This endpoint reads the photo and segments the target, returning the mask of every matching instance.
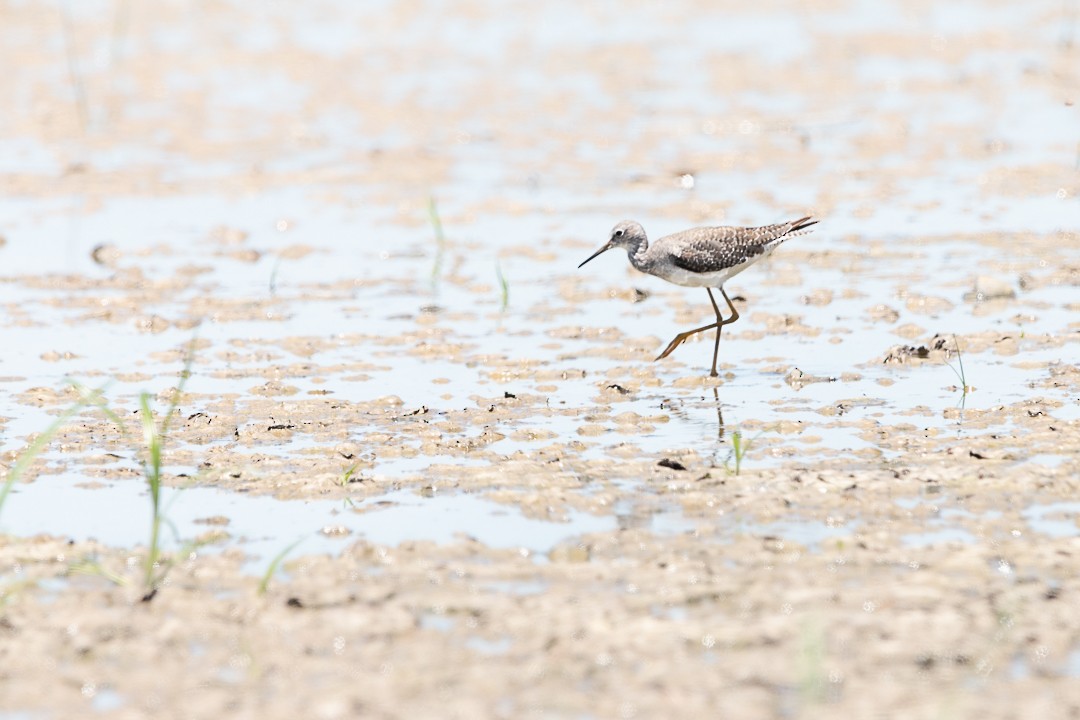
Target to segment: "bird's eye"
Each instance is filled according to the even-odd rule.
[[[619,238],[617,237],[621,237],[624,235],[624,231],[620,229],[614,232],[614,237]]]

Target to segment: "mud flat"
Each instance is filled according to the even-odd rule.
[[[20,111],[0,118],[0,470],[20,473],[0,507],[0,718],[111,717],[1067,717],[1080,712],[1080,579],[1080,239],[1077,17],[1061,2],[964,6],[818,1],[753,7],[687,2],[661,8],[466,5],[326,3],[306,9],[248,4],[15,4],[0,9],[0,36],[15,72],[0,76],[0,90]],[[575,271],[618,219],[638,218],[654,237],[695,224],[772,222],[812,212],[822,223],[728,285],[743,318],[723,334],[720,378],[706,377],[711,342],[689,342],[661,363],[652,360],[672,335],[712,317],[705,294],[639,275],[613,254]],[[31,465],[18,462],[63,413],[70,413]],[[160,520],[156,547],[150,541],[155,496]],[[160,469],[147,444],[162,442]]]

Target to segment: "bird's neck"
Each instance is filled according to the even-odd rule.
[[[633,267],[644,272],[646,254],[648,250],[648,240],[643,238],[626,247],[629,260]]]

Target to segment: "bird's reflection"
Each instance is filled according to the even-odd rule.
[[[661,403],[660,407],[668,410],[674,415],[690,422],[695,422],[695,419],[684,409],[687,398],[682,398],[678,400],[672,399],[666,399]],[[725,436],[725,427],[722,413],[723,405],[719,397],[718,387],[712,387],[717,416],[717,439],[722,442]],[[706,398],[701,396],[701,407],[705,406]]]
[[[722,413],[722,405],[719,398],[718,387],[714,386],[713,391],[716,407],[718,426],[718,430],[717,437],[719,441],[723,440],[725,433],[725,428]]]

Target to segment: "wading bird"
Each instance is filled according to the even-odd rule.
[[[710,376],[717,376],[716,364],[722,327],[739,320],[739,314],[723,288],[724,282],[768,255],[787,239],[804,233],[817,221],[808,216],[793,221],[757,227],[739,227],[727,226],[694,228],[663,237],[650,245],[643,227],[635,221],[622,221],[614,227],[606,244],[580,264],[579,268],[609,249],[620,247],[625,249],[633,268],[682,286],[706,288],[716,317],[716,322],[678,334],[655,360],[664,359],[691,336],[716,328],[716,336]],[[714,288],[720,291],[732,314],[724,320],[712,292]]]

